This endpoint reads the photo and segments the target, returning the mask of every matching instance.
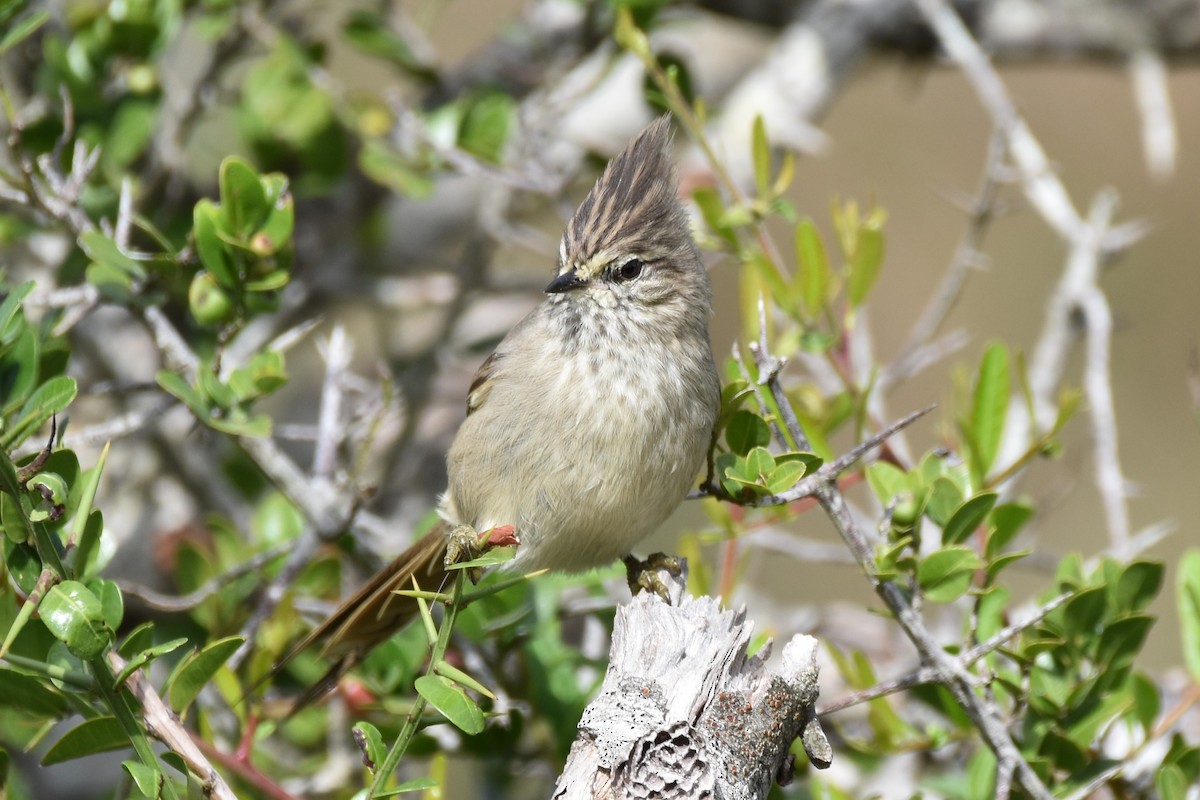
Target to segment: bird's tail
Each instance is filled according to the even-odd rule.
[[[307,688],[290,706],[287,717],[321,698],[336,685],[341,676],[357,664],[376,646],[382,643],[417,615],[419,606],[414,598],[395,594],[395,590],[411,588],[413,577],[422,588],[435,591],[440,588],[446,575],[444,560],[447,540],[444,522],[439,524],[374,575],[371,579],[293,647],[272,669],[265,680],[275,677],[300,653],[320,642],[321,656],[335,659],[333,666],[316,682]]]

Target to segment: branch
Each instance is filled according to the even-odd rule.
[[[191,771],[201,779],[203,794],[222,800],[238,800],[219,773],[211,765],[186,731],[175,713],[164,703],[146,678],[143,671],[138,669],[129,676],[125,684],[142,707],[142,719],[147,732],[181,757]],[[118,674],[127,666],[127,662],[114,650],[110,650],[106,657],[114,673]]]
[[[812,708],[818,694],[815,638],[799,634],[783,647],[782,664],[768,671],[769,643],[753,656],[746,655],[754,624],[745,620],[745,613],[721,609],[715,598],[686,595],[686,568],[678,575],[658,572],[670,589],[670,604],[645,591],[617,610],[608,669],[599,694],[583,713],[578,736],[553,794],[554,799],[654,797],[666,800],[702,797],[765,798],[775,780],[785,784],[792,776],[790,745],[799,735],[811,762],[820,769],[828,766],[833,755]]]
[[[1025,762],[1002,721],[999,709],[975,693],[977,679],[961,664],[941,647],[910,602],[905,590],[892,581],[882,579],[875,573],[873,549],[867,535],[853,518],[834,477],[823,473],[833,462],[811,477],[816,484],[812,492],[855,557],[877,593],[917,650],[924,666],[935,670],[942,678],[938,681],[947,688],[977,729],[1000,763],[1014,763],[1015,777],[1028,794],[1040,800],[1051,800],[1051,794],[1029,764]],[[773,386],[774,402],[781,408],[791,403],[778,383]],[[773,357],[759,349],[754,349],[761,372],[774,362]],[[793,438],[803,435],[797,423],[788,431]],[[920,415],[910,415],[910,420]]]

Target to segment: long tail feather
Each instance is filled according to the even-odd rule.
[[[440,524],[378,572],[363,586],[345,601],[328,617],[313,629],[273,666],[265,681],[275,677],[300,653],[319,643],[322,656],[336,659],[334,665],[316,682],[305,690],[292,704],[288,716],[318,700],[335,686],[340,677],[361,661],[373,649],[418,615],[418,605],[413,598],[394,594],[394,590],[409,588],[414,577],[422,588],[433,590],[439,589],[445,577],[444,556],[446,545],[445,526]]]

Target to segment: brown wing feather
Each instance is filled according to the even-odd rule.
[[[476,371],[468,391],[466,403],[467,407],[466,412],[468,416],[481,406],[490,390],[491,386],[491,379],[502,356],[498,351],[489,355]]]

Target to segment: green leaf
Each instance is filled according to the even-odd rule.
[[[501,163],[504,150],[515,123],[516,111],[516,103],[509,95],[501,93],[493,93],[485,96],[470,105],[465,114],[458,134],[458,143],[461,148],[488,162]]]
[[[156,646],[149,647],[138,652],[127,661],[126,665],[116,677],[115,685],[118,689],[136,671],[148,665],[154,660],[175,650],[187,643],[187,637],[181,637]],[[128,637],[126,642],[122,644],[121,650],[124,651],[129,641]],[[148,633],[150,628],[146,628]]]
[[[990,517],[991,528],[988,534],[985,550],[986,556],[990,559],[995,558],[1012,540],[1024,525],[1033,515],[1033,508],[1023,503],[1004,503],[994,507]]]
[[[742,474],[749,481],[757,483],[768,476],[775,469],[775,460],[771,453],[764,447],[753,447],[747,454]]]
[[[1116,620],[1106,626],[1101,636],[1097,654],[1097,662],[1104,665],[1109,669],[1120,669],[1129,665],[1140,650],[1154,622],[1154,618],[1148,615],[1134,614]]]
[[[155,376],[156,381],[162,389],[184,403],[197,417],[203,420],[209,416],[209,408],[207,403],[195,389],[176,373],[161,369]]]
[[[378,798],[383,798],[392,797],[401,794],[438,788],[439,784],[435,778],[425,777],[427,778],[418,778],[403,782],[374,796]]]
[[[1175,765],[1168,765],[1157,770],[1155,777],[1155,786],[1160,800],[1187,800],[1188,782],[1181,769]]]
[[[948,603],[963,595],[969,588],[975,571],[983,566],[977,554],[971,549],[964,547],[946,547],[932,553],[920,562],[917,569],[917,580],[926,597],[933,602]]]
[[[142,265],[122,252],[114,240],[97,231],[90,231],[80,235],[78,240],[81,247],[93,261],[124,272],[134,278],[140,280],[145,278],[145,271]]]
[[[203,265],[222,287],[237,288],[239,284],[239,276],[232,254],[220,235],[221,228],[224,224],[220,208],[208,199],[202,199],[194,206],[193,227],[193,234],[196,250]]]
[[[145,797],[156,798],[160,796],[166,777],[159,769],[137,761],[127,760],[122,762],[122,766],[133,780],[138,789]]]
[[[373,775],[376,767],[386,759],[387,749],[377,728],[369,722],[360,721],[353,726],[351,734],[363,757],[363,763]]]
[[[181,661],[168,680],[165,692],[173,709],[179,714],[183,714],[187,708],[225,663],[241,645],[245,641],[243,637],[235,635],[220,639],[193,653]]]
[[[882,231],[868,220],[859,228],[850,267],[848,286],[848,295],[851,306],[856,308],[865,302],[878,276],[882,262],[884,250],[884,243]]]
[[[68,731],[47,751],[41,762],[44,767],[98,753],[130,747],[130,740],[118,720],[110,715],[87,720]]]
[[[258,174],[250,164],[235,156],[228,156],[222,162],[219,175],[219,188],[221,200],[221,211],[226,224],[224,228],[237,240],[246,241],[267,218],[271,210],[264,188]]]
[[[85,660],[99,656],[112,641],[112,631],[106,627],[104,620],[104,610],[100,600],[84,585],[75,581],[64,581],[50,588],[40,604],[38,609],[43,622],[53,635],[65,644],[72,654]]]
[[[433,183],[430,177],[418,171],[384,142],[377,139],[371,139],[364,142],[359,152],[359,167],[368,178],[386,187],[405,195],[416,198],[423,198],[429,196],[433,189]]]
[[[933,480],[929,497],[926,506],[926,514],[936,524],[945,528],[951,518],[963,502],[963,493],[955,483],[947,477],[939,476]]]
[[[1129,564],[1123,569],[1116,585],[1116,608],[1118,613],[1129,611],[1139,611],[1146,607],[1157,595],[1161,587],[1165,567],[1160,562],[1144,561],[1136,561]]]
[[[21,412],[21,417],[30,428],[35,430],[53,415],[60,413],[73,401],[77,392],[77,384],[73,378],[59,375],[51,378],[40,385],[27,399]]]
[[[471,675],[442,660],[433,665],[435,672],[461,686],[477,692],[491,699],[495,700],[495,694]]]
[[[767,476],[766,485],[769,491],[773,494],[778,495],[790,489],[805,475],[807,468],[804,462],[797,460],[789,460],[781,463],[777,461],[775,469]]]
[[[358,10],[351,13],[343,27],[343,35],[348,42],[368,54],[388,61],[414,75],[425,78],[431,78],[434,74],[426,64],[415,54],[408,41],[388,28],[385,21],[377,14],[368,10]]]
[[[990,469],[998,452],[1003,433],[1010,396],[1010,375],[1008,350],[1001,343],[994,343],[985,351],[975,389],[970,424],[970,441],[972,445],[973,466],[979,479],[985,477]]]
[[[40,717],[55,718],[64,716],[69,708],[66,699],[56,691],[50,688],[36,678],[7,669],[0,669],[0,706],[9,709],[17,709],[29,712]]]
[[[1080,592],[1069,600],[1056,612],[1051,616],[1052,620],[1058,621],[1069,635],[1091,636],[1098,632],[1098,628],[1104,618],[1107,607],[1107,594],[1104,586],[1097,586]]]
[[[119,105],[106,131],[102,151],[102,163],[107,174],[114,175],[127,168],[140,157],[156,131],[156,124],[160,103],[156,100],[127,99]]]
[[[1033,552],[1029,548],[1024,550],[1009,552],[989,559],[986,572],[986,580],[988,584],[992,583],[1001,571],[1013,563],[1029,556]]]
[[[1186,666],[1193,681],[1200,682],[1200,549],[1189,549],[1179,562],[1177,574],[1177,605],[1181,628],[1181,637]]]
[[[84,585],[100,600],[103,624],[111,631],[116,631],[119,627],[123,618],[124,609],[122,593],[116,583],[110,580],[99,578],[93,578]]]
[[[947,544],[959,544],[967,540],[975,530],[981,526],[998,499],[998,494],[990,492],[986,492],[971,498],[963,503],[955,512],[948,522],[943,530],[943,541]]]
[[[79,505],[71,522],[69,540],[78,547],[75,558],[76,572],[81,577],[85,577],[84,572],[93,556],[98,549],[103,528],[103,519],[98,516],[95,524],[91,524],[92,508],[101,477],[110,451],[110,443],[106,443],[103,448],[95,466],[87,472],[83,482]]]
[[[742,409],[734,413],[725,429],[725,439],[731,451],[743,456],[747,455],[753,448],[766,446],[770,441],[770,429],[767,423],[758,415],[750,411]]]
[[[9,50],[31,35],[49,19],[49,11],[41,10],[27,16],[15,24],[8,28],[0,42],[0,56],[2,56]]]
[[[445,717],[450,722],[470,736],[482,732],[484,725],[484,716],[477,704],[463,690],[444,677],[433,675],[425,675],[415,680],[415,687],[419,694]]]
[[[822,307],[826,300],[831,276],[831,272],[824,244],[812,220],[805,217],[795,227],[795,249],[799,269],[795,279],[795,286],[804,308],[810,316],[815,315]]]
[[[759,198],[768,198],[771,193],[771,153],[763,118],[761,114],[754,117],[752,132],[752,152],[756,190]]]
[[[886,506],[896,497],[910,490],[907,474],[893,464],[883,461],[876,461],[868,466],[866,471],[869,484],[881,503]]]

